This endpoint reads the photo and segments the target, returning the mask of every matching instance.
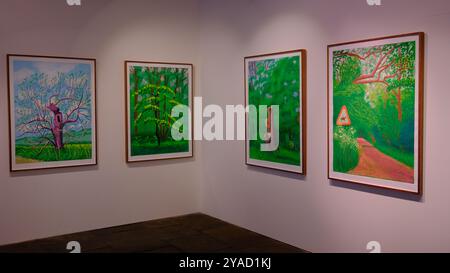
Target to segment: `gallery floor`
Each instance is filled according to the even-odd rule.
[[[79,241],[82,253],[112,253],[116,252],[123,253],[134,253],[138,252],[155,253],[246,253],[301,253],[305,251],[267,237],[230,224],[212,217],[202,214],[189,215],[115,227],[67,235],[0,247],[0,254],[5,252],[12,253],[67,253],[66,246],[69,241]]]

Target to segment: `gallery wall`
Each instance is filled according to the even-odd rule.
[[[205,102],[222,105],[244,103],[244,89],[243,60],[244,56],[303,48],[308,50],[308,173],[307,177],[245,166],[244,142],[204,143],[201,157],[204,161],[204,182],[202,190],[202,207],[204,212],[313,252],[367,252],[366,246],[369,241],[378,241],[386,252],[407,251],[450,251],[450,186],[448,182],[450,153],[447,136],[450,131],[450,109],[447,105],[450,98],[448,82],[450,56],[448,52],[450,20],[450,2],[445,0],[382,0],[382,7],[368,6],[364,0],[286,0],[278,1],[264,0],[232,1],[206,0],[202,2],[202,12],[200,52],[202,77],[201,88]],[[422,198],[411,195],[328,181],[327,176],[327,61],[326,57],[328,44],[413,32],[422,31],[426,32],[425,64],[424,193]]]
[[[82,1],[82,7],[70,7],[62,0],[1,0],[0,5],[0,58],[3,63],[0,67],[0,150],[4,152],[0,159],[0,245],[57,235],[191,213],[199,211],[200,160],[186,159],[149,163],[125,164],[125,145],[124,60],[177,62],[197,63],[198,7],[196,1],[148,1],[144,0],[128,1],[114,1],[104,0]],[[97,58],[98,166],[55,170],[37,171],[9,174],[8,117],[6,73],[6,57],[7,53],[84,57]],[[196,158],[200,147],[196,147]]]

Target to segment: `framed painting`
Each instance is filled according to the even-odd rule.
[[[329,179],[362,184],[417,194],[422,193],[422,167],[423,101],[424,33],[409,34],[338,44],[328,46],[328,167]]]
[[[96,133],[96,59],[89,59],[20,55],[7,55],[8,69],[10,140],[10,171],[18,171],[92,165],[97,164]]]
[[[290,51],[245,57],[245,88],[247,112],[246,121],[246,165],[262,167],[306,175],[306,50],[301,50]]]
[[[125,61],[126,79],[126,102],[127,162],[134,162],[193,157],[193,152],[192,134],[193,64],[147,62]],[[182,108],[186,111],[178,111],[182,114],[175,116],[173,110]],[[181,134],[183,136],[174,136],[174,131]],[[179,123],[180,119],[185,119],[185,123]]]

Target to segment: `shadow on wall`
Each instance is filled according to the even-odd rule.
[[[71,174],[79,172],[84,172],[97,171],[99,170],[98,165],[94,165],[92,166],[73,166],[58,168],[47,169],[37,170],[27,170],[23,171],[13,172],[10,173],[10,177],[14,178],[17,177],[32,177],[43,176],[61,174]]]
[[[288,178],[297,181],[306,182],[306,177],[303,175],[298,174],[290,172],[279,170],[274,169],[270,169],[262,167],[247,165],[247,170],[249,171],[256,172],[268,175],[271,175],[275,177],[279,177]]]
[[[363,192],[373,194],[382,195],[388,197],[399,199],[423,203],[423,196],[419,196],[414,194],[404,192],[396,191],[389,189],[378,188],[360,184],[346,182],[334,180],[329,180],[331,186]]]
[[[127,167],[132,169],[135,168],[144,168],[153,167],[164,166],[181,164],[194,163],[196,160],[194,154],[194,157],[184,158],[179,158],[158,160],[148,161],[135,162],[127,163]]]

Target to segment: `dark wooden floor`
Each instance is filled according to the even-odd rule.
[[[193,214],[180,217],[170,218],[86,232],[56,237],[0,247],[0,253],[67,253],[66,246],[69,241],[78,241],[81,245],[81,253],[137,253],[141,252],[150,253],[300,253],[305,251],[222,221],[203,214]]]

